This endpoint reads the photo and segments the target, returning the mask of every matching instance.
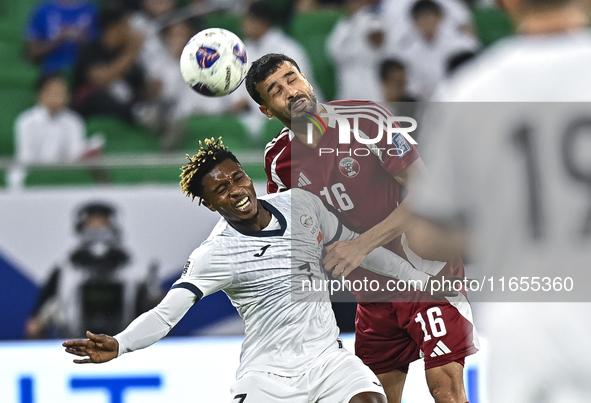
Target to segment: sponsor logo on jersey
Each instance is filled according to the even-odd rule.
[[[342,174],[346,177],[350,178],[354,177],[358,175],[360,171],[360,165],[357,160],[351,157],[346,157],[341,159],[339,163],[339,169]]]
[[[411,147],[401,133],[397,133],[393,138],[392,143],[396,146],[398,150],[398,154],[399,158],[402,158],[407,152],[411,151]]]
[[[271,244],[267,244],[261,248],[260,252],[254,255],[254,257],[262,257],[265,253],[267,249],[271,246]]]
[[[189,259],[185,264],[181,276],[185,276],[189,275],[193,265],[194,265],[194,261],[193,259]]]
[[[431,354],[430,357],[434,357],[441,356],[452,352],[451,351],[441,340],[439,340],[436,345]]]
[[[311,181],[305,176],[303,172],[300,172],[300,173],[298,181],[298,187],[303,187],[311,184]]]

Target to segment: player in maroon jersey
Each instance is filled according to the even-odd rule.
[[[349,119],[352,128],[354,115],[358,116],[358,130],[369,138],[377,137],[378,122],[391,116],[386,109],[370,101],[340,101],[318,104],[312,88],[293,59],[279,54],[268,54],[254,62],[246,78],[247,89],[268,119],[277,118],[286,126],[265,148],[265,168],[268,178],[268,192],[276,192],[298,186],[315,194],[334,207],[342,222],[361,234],[357,242],[342,243],[328,251],[324,264],[336,276],[358,266],[364,256],[376,247],[382,245],[410,261],[416,268],[432,275],[443,274],[463,276],[463,266],[460,260],[446,263],[423,260],[409,249],[405,234],[412,225],[402,200],[402,188],[411,172],[424,169],[417,151],[400,133],[394,135],[390,144],[386,135],[372,147],[352,139],[350,144],[339,144],[338,120],[320,116],[324,113],[336,113]],[[478,341],[469,304],[462,292],[456,297],[440,300],[414,292],[354,293],[358,303],[356,323],[356,354],[376,373],[383,384],[390,402],[400,402],[409,363],[424,355],[427,383],[436,402],[467,402],[463,381],[463,365],[465,357],[477,351]],[[376,280],[383,284],[385,279],[358,267],[348,278]],[[312,135],[295,127],[301,122],[304,128],[309,117],[317,120]]]

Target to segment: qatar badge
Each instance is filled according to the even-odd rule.
[[[341,159],[339,163],[339,169],[342,174],[346,177],[350,178],[354,177],[358,175],[360,171],[360,165],[357,160],[351,157],[346,157]]]

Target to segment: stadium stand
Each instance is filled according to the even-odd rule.
[[[14,153],[14,122],[19,113],[35,104],[34,84],[38,77],[39,69],[24,61],[24,31],[32,9],[42,0],[0,0],[0,58],[3,64],[0,73],[0,158],[9,159]],[[325,39],[339,19],[344,15],[339,9],[318,9],[313,11],[294,14],[284,30],[303,45],[311,60],[316,80],[327,100],[333,99],[336,91],[334,68],[325,50]],[[238,152],[261,152],[264,144],[275,136],[283,126],[279,121],[270,121],[265,124],[263,134],[257,143],[253,144],[240,120],[232,116],[197,116],[188,120],[186,133],[181,148],[182,152],[190,153],[197,149],[200,138],[222,135],[230,148]],[[103,133],[106,139],[104,155],[108,157],[133,155],[137,158],[158,156],[160,152],[160,140],[156,133],[144,128],[124,123],[111,118],[95,117],[87,121],[87,134]],[[165,163],[156,167],[137,166],[105,168],[110,181],[115,183],[158,182],[178,182],[178,168]],[[494,8],[474,9],[473,22],[477,33],[484,46],[513,33],[515,29],[506,13]],[[76,169],[54,169],[34,169],[27,178],[26,186],[34,186],[56,184],[95,184],[98,176],[88,168]],[[241,15],[220,11],[207,15],[203,20],[203,27],[222,27],[241,35]],[[248,172],[255,179],[265,179],[262,164],[248,164]],[[289,0],[281,0],[281,4],[269,2],[286,13],[291,10]],[[0,187],[6,187],[4,173],[5,164],[0,166]],[[179,0],[180,5],[187,5],[190,0]],[[99,7],[104,1],[93,0]]]

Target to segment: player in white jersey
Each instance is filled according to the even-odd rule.
[[[257,198],[252,182],[233,155],[218,141],[211,140],[183,169],[181,186],[188,196],[199,197],[205,206],[220,213],[221,219],[206,241],[191,254],[180,278],[157,307],[139,317],[123,332],[113,337],[88,333],[89,339],[63,342],[68,353],[89,358],[74,360],[78,363],[105,362],[125,353],[149,346],[166,335],[194,303],[221,289],[227,294],[245,322],[246,330],[236,382],[232,388],[233,402],[324,402],[385,403],[385,395],[377,378],[357,357],[343,349],[338,339],[338,330],[327,291],[316,292],[304,289],[304,284],[311,279],[322,282],[326,275],[320,263],[324,246],[334,241],[351,239],[357,235],[343,227],[316,196],[300,190]],[[378,249],[366,258],[363,265],[368,269],[404,280],[417,280],[426,285],[430,276],[415,269],[403,259],[384,249]]]
[[[502,0],[516,20],[521,35],[496,45],[441,88],[434,100],[453,103],[431,105],[431,113],[425,116],[423,130],[423,156],[432,176],[425,181],[416,181],[412,206],[423,219],[423,248],[432,252],[437,248],[441,254],[468,252],[472,255],[482,276],[487,276],[484,286],[489,292],[479,310],[482,334],[489,342],[488,394],[491,402],[588,402],[591,394],[591,354],[587,346],[591,329],[589,296],[591,252],[590,162],[591,100],[591,34],[586,28],[588,19],[579,2],[566,0]],[[514,286],[510,288],[510,278],[515,278]],[[479,296],[472,293],[471,300],[478,300]]]

